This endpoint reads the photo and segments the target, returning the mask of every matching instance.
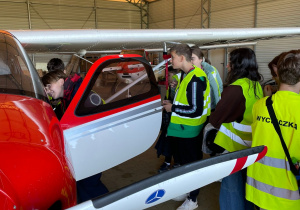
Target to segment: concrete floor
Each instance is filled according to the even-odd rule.
[[[135,182],[145,179],[149,177],[157,174],[157,171],[164,160],[164,157],[157,158],[155,147],[156,141],[148,150],[141,154],[119,165],[104,172],[101,179],[104,184],[106,185],[110,192],[121,188],[129,185]],[[198,198],[198,210],[219,210],[219,204],[218,197],[219,199],[220,182],[215,182],[201,188]],[[152,210],[174,210],[180,206],[184,202],[180,201],[176,201],[170,200],[161,204],[160,204],[147,209]],[[165,86],[159,86],[162,100],[163,100],[165,93]],[[204,154],[204,158],[208,158],[210,157]],[[201,179],[201,177],[198,178]]]
[[[153,146],[143,153],[138,156],[104,172],[102,176],[102,182],[108,187],[109,191],[113,191],[154,175],[157,174],[158,169],[164,160],[163,157],[157,158],[156,154],[156,150],[154,148],[155,143]],[[219,204],[218,200],[220,187],[220,182],[215,182],[201,188],[198,198],[198,209],[205,210],[219,210]],[[160,204],[147,209],[152,210],[174,210],[181,205],[182,202],[170,200],[161,204]],[[208,158],[206,155],[204,158]],[[201,179],[201,177],[198,178]]]

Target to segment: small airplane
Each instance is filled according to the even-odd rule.
[[[114,55],[101,58],[93,64],[61,120],[57,119],[45,93],[43,84],[25,51],[17,39],[8,32],[0,31],[0,38],[1,47],[0,54],[0,97],[1,125],[0,132],[2,161],[0,165],[1,172],[0,199],[1,209],[39,209],[58,208],[65,209],[76,205],[76,185],[75,181],[80,180],[108,169],[138,155],[149,148],[155,141],[159,132],[161,119],[161,99],[151,65],[146,59],[138,55]],[[140,80],[136,80],[129,84],[125,84],[117,93],[110,91],[114,84],[106,81],[108,77],[117,77],[116,72],[113,68],[116,64],[123,63],[122,67],[129,68],[133,61],[142,66],[146,72]],[[105,99],[106,104],[95,103],[90,97],[92,90]],[[126,86],[130,86],[131,97],[127,96]],[[151,129],[144,126],[151,124]],[[93,103],[85,103],[89,100]]]
[[[137,62],[130,62],[123,66],[123,63],[119,63],[118,66],[120,69],[121,70],[117,70],[118,79],[118,83],[126,83],[128,84],[134,81],[144,74],[146,74],[146,71],[143,65],[142,65]],[[140,55],[146,58],[146,53],[144,49],[139,49],[141,50],[136,49],[138,50],[123,50],[119,53],[122,54],[135,54]]]
[[[150,47],[150,43],[160,42],[168,40],[188,42],[203,40],[207,43],[227,39],[235,42],[239,39],[255,39],[276,36],[300,35],[300,28],[285,28],[281,29],[265,29],[207,30],[125,30],[120,34],[113,30],[90,30],[18,31],[0,31],[0,110],[1,114],[0,139],[0,156],[3,160],[0,164],[0,209],[65,209],[69,208],[86,209],[90,208],[117,209],[118,205],[126,206],[130,209],[147,208],[210,183],[244,168],[263,157],[267,150],[264,146],[221,156],[193,163],[134,184],[133,186],[78,205],[76,201],[76,186],[75,182],[113,167],[134,157],[148,149],[155,141],[159,133],[161,121],[161,98],[152,68],[148,61],[142,56],[134,54],[121,54],[102,57],[92,65],[68,108],[60,121],[56,117],[37,73],[26,52],[77,52],[82,49],[91,50],[107,50],[121,45],[122,38],[124,47],[135,47],[144,40],[145,47]],[[115,82],[118,77],[117,71],[124,69],[143,68],[144,73],[128,83],[120,83],[116,89]],[[195,181],[204,172],[207,179],[197,185],[189,185],[187,179]],[[105,100],[105,104],[94,103],[90,92],[95,92]],[[143,204],[135,202],[127,202],[129,199],[143,199]],[[177,186],[183,183],[187,186],[173,190],[175,180]],[[119,37],[108,37],[117,33]],[[92,103],[85,103],[90,100]]]

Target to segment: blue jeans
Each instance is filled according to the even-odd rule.
[[[222,180],[219,198],[220,210],[253,210],[255,205],[245,199],[245,195],[246,175],[246,171],[245,169],[241,171],[239,171],[224,178]]]
[[[100,173],[84,179],[76,182],[77,186],[77,199],[78,203],[80,203],[94,198],[107,193],[109,192],[105,185],[102,183],[100,179],[101,179],[102,173]]]

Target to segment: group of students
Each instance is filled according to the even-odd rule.
[[[227,152],[232,152],[260,145],[266,145],[268,149],[266,156],[256,163],[243,170],[228,176],[222,180],[219,199],[220,209],[254,209],[254,205],[262,209],[300,209],[300,199],[297,181],[288,163],[286,155],[283,149],[279,138],[271,122],[266,103],[267,97],[263,97],[263,92],[267,95],[271,95],[272,104],[280,126],[281,131],[290,155],[293,159],[300,160],[300,154],[297,150],[300,146],[299,133],[300,115],[297,109],[300,105],[300,50],[295,50],[283,53],[271,62],[269,66],[273,76],[280,87],[274,95],[268,85],[263,91],[259,82],[263,79],[258,71],[258,67],[254,51],[249,48],[240,48],[234,50],[230,53],[228,67],[228,75],[224,84],[224,89],[216,69],[202,60],[203,56],[199,48],[192,48],[184,44],[174,45],[170,50],[172,65],[174,69],[181,69],[184,74],[176,77],[178,82],[173,84],[174,92],[170,91],[170,100],[163,100],[164,111],[170,115],[170,121],[166,129],[165,134],[170,144],[172,155],[176,164],[181,165],[202,159],[202,133],[204,126],[212,126],[218,130],[214,143],[223,148]],[[81,83],[82,79],[78,74],[67,76],[63,73],[63,69],[49,68],[49,72],[42,79],[47,93],[54,100],[61,99],[62,110],[66,109]],[[79,202],[98,196],[109,191],[100,180],[101,172],[93,177],[77,182],[79,197]],[[194,209],[198,207],[197,200],[199,189],[189,192],[188,197],[178,209]]]
[[[186,75],[177,87],[173,101],[167,100],[163,101],[164,110],[171,115],[170,121],[164,134],[170,146],[170,153],[173,157],[176,165],[181,165],[202,159],[202,153],[201,149],[202,137],[201,132],[208,121],[208,126],[212,126],[218,131],[213,143],[223,148],[224,152],[232,152],[265,144],[269,148],[266,156],[258,162],[240,171],[226,177],[222,180],[219,198],[220,210],[234,209],[241,210],[258,208],[263,209],[300,209],[300,199],[298,185],[295,176],[291,171],[286,155],[283,149],[278,135],[271,122],[266,103],[267,96],[272,95],[272,89],[267,85],[263,92],[260,82],[262,78],[258,71],[258,66],[255,53],[249,48],[241,48],[233,50],[230,54],[229,62],[227,66],[228,72],[223,91],[217,88],[213,91],[209,82],[216,80],[208,80],[208,73],[204,72],[201,68],[205,69],[206,63],[194,63],[199,57],[194,54],[195,48],[191,48],[187,45],[182,44],[173,46],[170,50],[173,69],[181,69]],[[297,150],[300,145],[300,140],[297,139],[300,116],[297,111],[300,104],[299,96],[300,88],[300,50],[294,50],[280,55],[269,64],[273,76],[279,86],[278,91],[271,96],[273,107],[279,123],[281,131],[291,157],[295,160],[300,160],[300,154]],[[199,190],[191,191],[178,210],[196,209],[198,207],[197,200]],[[213,112],[212,96],[215,91],[222,96],[215,101],[216,106]],[[161,167],[169,166],[171,162],[165,162]]]

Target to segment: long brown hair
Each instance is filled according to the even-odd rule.
[[[256,88],[256,83],[262,80],[262,76],[258,71],[258,66],[255,53],[252,49],[248,48],[241,48],[233,50],[230,54],[230,62],[229,64],[231,69],[226,79],[224,87],[228,86],[237,80],[243,78],[247,78],[251,81],[254,88],[254,92],[257,97]]]

